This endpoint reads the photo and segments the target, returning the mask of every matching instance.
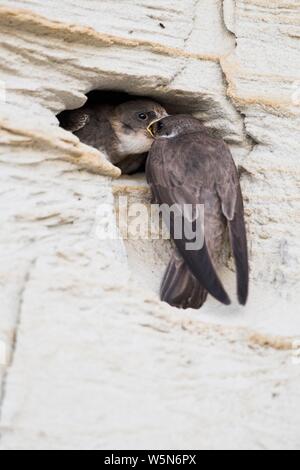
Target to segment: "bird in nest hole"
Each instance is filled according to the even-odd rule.
[[[159,104],[154,101],[147,99],[135,99],[137,100],[127,101],[121,104],[108,104],[101,102],[91,103],[89,100],[82,108],[61,113],[59,117],[60,123],[63,128],[73,133],[85,144],[93,147],[104,153],[107,159],[112,163],[121,169],[123,174],[132,174],[144,169],[147,156],[153,142],[153,138],[147,130],[149,126],[158,120],[168,115],[166,110]]]

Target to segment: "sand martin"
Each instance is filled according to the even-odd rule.
[[[174,240],[175,250],[162,282],[161,299],[173,306],[180,308],[200,308],[206,300],[208,293],[224,304],[229,305],[230,300],[217,274],[217,270],[228,226],[231,245],[236,265],[239,303],[243,305],[247,303],[249,283],[249,271],[247,241],[244,217],[243,199],[237,170],[228,146],[223,140],[211,137],[202,123],[191,116],[179,115],[165,118],[149,126],[149,132],[155,139],[147,159],[146,175],[156,203],[170,206],[187,204],[193,206],[204,205],[204,223],[202,227],[204,242],[201,249],[193,250],[187,249],[187,240],[184,234],[178,239]],[[195,220],[194,216],[183,221],[193,226]],[[174,218],[170,228],[172,238],[174,238]],[[182,215],[182,219],[186,219],[186,215]]]

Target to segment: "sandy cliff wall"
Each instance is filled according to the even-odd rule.
[[[1,216],[0,249],[1,349],[7,356],[0,369],[1,385],[1,448],[146,448],[250,448],[300,447],[300,368],[296,356],[300,328],[299,305],[299,247],[300,4],[292,0],[128,0],[76,1],[0,0],[0,197]],[[91,89],[122,90],[132,94],[151,96],[179,111],[194,113],[227,140],[241,171],[251,252],[252,292],[248,308],[218,306],[212,299],[201,312],[180,312],[160,303],[156,291],[162,267],[161,254],[165,248],[145,241],[138,244],[116,240],[100,240],[95,237],[95,227],[116,226],[114,197],[123,193],[136,200],[148,200],[144,180],[115,179],[120,174],[103,156],[58,127],[57,112],[80,107]],[[223,276],[235,295],[230,261]],[[111,211],[101,212],[104,203]]]

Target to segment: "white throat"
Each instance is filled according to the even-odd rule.
[[[126,132],[123,127],[121,123],[117,122],[112,122],[112,126],[118,139],[117,146],[117,150],[120,156],[138,155],[140,154],[149,152],[153,141],[148,133],[144,129],[128,131]]]
[[[147,135],[146,135],[144,129],[137,132],[134,131],[127,134],[123,131],[119,129],[115,131],[119,141],[118,146],[118,154],[125,156],[132,155],[136,155],[148,152],[150,150],[152,143],[152,139]]]

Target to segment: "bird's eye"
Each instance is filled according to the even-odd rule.
[[[143,121],[147,120],[147,115],[144,113],[140,113],[138,116],[140,120],[144,120]]]

